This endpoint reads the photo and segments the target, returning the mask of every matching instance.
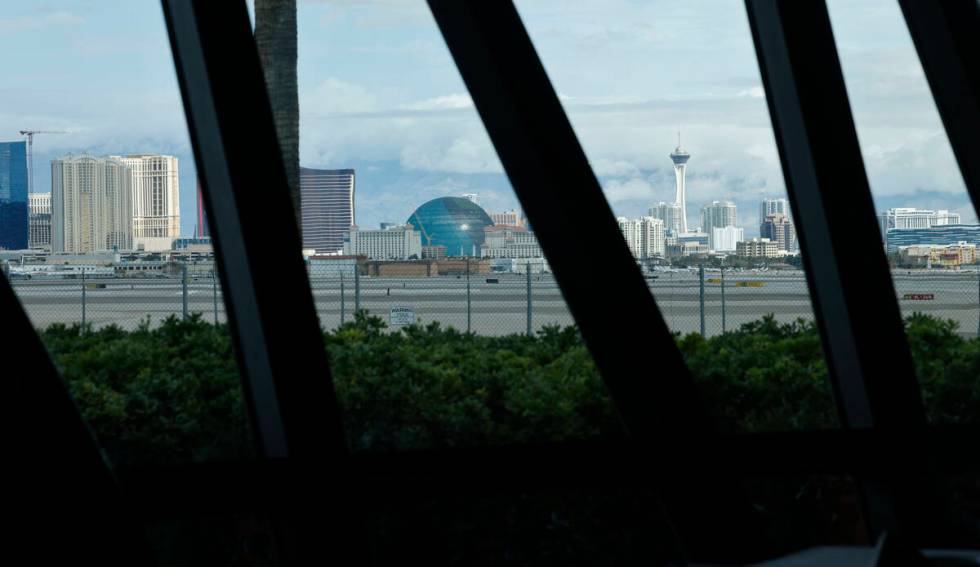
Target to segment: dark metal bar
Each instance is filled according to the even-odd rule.
[[[747,7],[788,192],[796,221],[811,297],[818,320],[841,419],[845,427],[917,432],[926,426],[926,416],[885,255],[881,247],[872,198],[850,109],[827,10],[822,1],[746,0]],[[926,512],[921,492],[909,482],[895,483],[896,470],[890,479],[865,483],[866,509],[872,534],[937,516]],[[905,475],[926,465],[917,460],[900,472]]]
[[[664,437],[666,428],[691,433],[713,429],[692,379],[618,227],[613,214],[512,3],[445,0],[432,0],[428,2],[528,219],[542,247],[566,301],[630,432],[642,438]],[[582,272],[582,257],[604,257],[604,278],[590,277]],[[637,372],[652,347],[658,350],[657,378]],[[590,218],[589,235],[577,229],[582,218]]]
[[[956,158],[975,209],[980,209],[980,4],[975,0],[898,0],[902,10]]]
[[[99,447],[80,415],[65,383],[59,375],[6,278],[0,277],[0,309],[4,322],[4,345],[10,361],[2,370],[5,388],[2,414],[9,432],[8,463],[5,483],[18,494],[5,499],[5,515],[10,519],[5,530],[5,547],[8,557],[29,557],[34,564],[149,565],[153,564],[138,526],[127,513],[116,481],[102,457]]]
[[[162,0],[209,221],[212,228],[227,314],[243,376],[244,391],[260,455],[271,458],[315,459],[346,454],[338,407],[301,251],[300,237],[287,187],[286,176],[245,2],[219,3],[196,0]],[[275,261],[275,270],[262,264]]]
[[[468,0],[428,0],[432,12],[518,198],[546,256],[568,306],[630,436],[657,447],[657,455],[673,455],[675,447],[714,431],[714,424],[668,328],[623,237],[614,216],[512,2]],[[761,535],[739,487],[730,478],[696,485],[677,479],[660,493],[689,551],[700,559],[748,560]],[[603,278],[583,271],[582,257],[603,257]],[[588,235],[579,229],[583,218],[591,219]],[[658,363],[653,368],[647,363],[653,353]],[[697,513],[710,507],[712,514]]]

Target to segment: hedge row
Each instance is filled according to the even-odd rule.
[[[482,337],[431,324],[389,332],[379,318],[361,316],[324,336],[350,442],[354,450],[387,450],[577,439],[622,435],[620,424],[587,350],[575,328],[546,328],[535,336]],[[40,333],[84,415],[115,463],[187,461],[243,457],[251,451],[237,369],[227,328],[199,320],[170,318],[154,328],[147,324],[129,332],[111,326],[97,330],[55,324]],[[837,420],[818,334],[811,322],[781,324],[768,317],[711,339],[693,333],[676,340],[723,430],[734,432],[835,427]],[[957,335],[954,323],[916,314],[905,322],[930,417],[938,423],[973,423],[980,413],[980,342]],[[647,367],[635,368],[635,379],[658,379],[655,351]]]

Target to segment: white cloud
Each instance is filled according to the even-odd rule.
[[[468,93],[459,93],[435,97],[424,100],[401,105],[401,108],[407,110],[439,110],[473,108],[473,101]]]
[[[641,200],[649,203],[654,201],[654,196],[655,192],[653,187],[648,181],[635,177],[624,181],[616,180],[607,181],[603,186],[603,190],[606,197],[610,204],[614,206],[621,202],[631,200]]]
[[[0,19],[0,34],[11,34],[29,31],[35,31],[53,26],[75,26],[84,24],[86,21],[84,17],[65,10],[58,10],[42,16],[28,16],[4,19]]]

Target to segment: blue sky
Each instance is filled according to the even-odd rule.
[[[753,235],[758,198],[786,195],[742,1],[643,2],[632,0],[517,0],[517,5],[616,214],[643,215],[651,202],[673,199],[673,175],[668,157],[679,129],[689,152],[688,216],[695,227],[700,205],[714,199],[732,199],[739,205],[739,222]],[[300,0],[301,162],[310,167],[356,167],[358,224],[405,220],[416,205],[438,196],[477,191],[488,210],[517,207],[516,199],[424,2],[417,0]],[[50,189],[49,159],[67,153],[169,153],[180,157],[182,230],[189,234],[194,222],[194,167],[159,4],[155,0],[41,1],[11,5],[0,14],[0,52],[5,54],[5,82],[0,91],[0,140],[14,140],[19,129],[69,130],[70,134],[38,136],[36,146],[37,188]],[[829,5],[872,189],[879,207],[903,205],[954,209],[972,222],[975,218],[896,3],[888,0],[831,0]]]

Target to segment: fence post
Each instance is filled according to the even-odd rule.
[[[527,325],[527,336],[533,336],[532,329],[532,317],[533,313],[532,300],[532,288],[531,265],[529,261],[526,266],[527,277],[526,284],[526,299],[527,313],[526,317]]]
[[[182,277],[182,312],[184,321],[188,318],[188,272],[186,264],[182,264],[182,271],[181,269]]]
[[[218,315],[217,284],[217,272],[213,267],[212,271],[213,291],[213,302],[214,324],[216,326],[219,324]]]
[[[355,265],[354,275],[355,293],[355,316],[361,310],[360,303],[361,298],[360,295],[360,278],[359,267]]]
[[[471,295],[470,272],[470,265],[469,256],[466,259],[466,302],[467,324],[467,333],[471,333]]]
[[[722,320],[722,332],[724,335],[727,331],[726,326],[726,312],[725,289],[725,283],[724,268],[722,265],[720,278],[721,286],[721,302],[722,314],[721,312]]]
[[[706,336],[705,313],[705,288],[704,267],[703,262],[699,267],[699,292],[700,314],[700,331],[702,336]]]
[[[340,321],[342,326],[345,322],[345,291],[344,274],[342,270],[340,273]]]
[[[81,269],[81,280],[82,284],[81,288],[81,317],[82,331],[84,332],[86,324],[86,282],[85,269],[83,266]]]

